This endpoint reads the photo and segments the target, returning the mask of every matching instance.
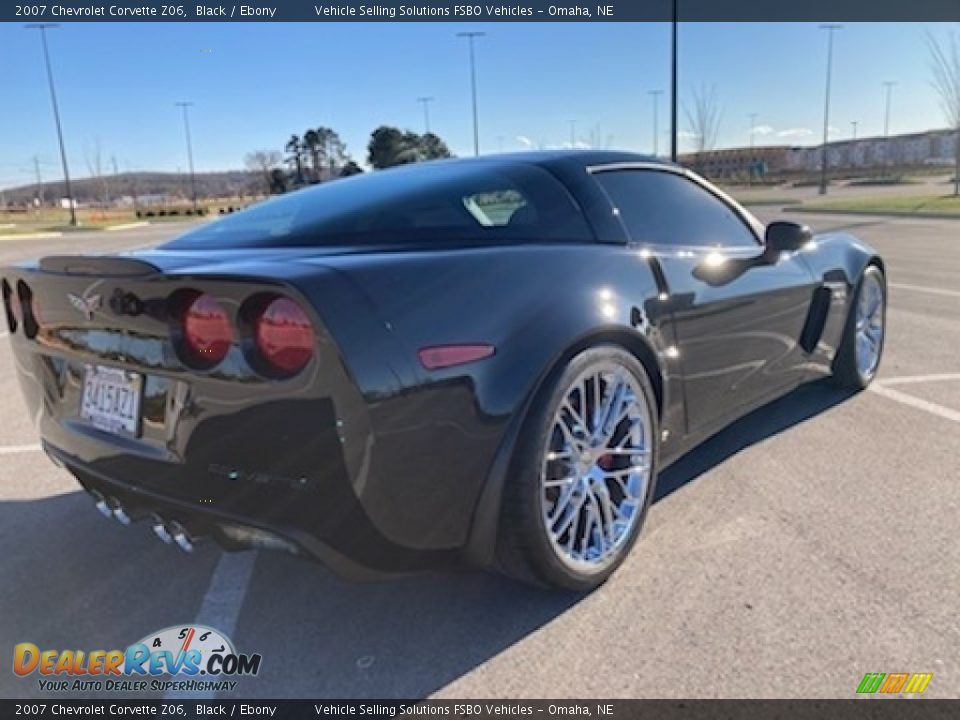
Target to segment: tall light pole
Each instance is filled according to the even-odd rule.
[[[828,155],[827,150],[829,123],[829,116],[832,70],[833,40],[835,30],[844,27],[838,24],[821,24],[820,28],[828,31],[828,45],[826,79],[824,113],[823,142],[821,150],[821,175],[819,193],[824,196],[827,192],[827,161]]]
[[[749,138],[749,142],[750,154],[748,170],[748,183],[752,186],[754,158],[753,157],[753,153],[755,142],[755,123],[758,113],[755,112],[748,115],[750,121]]]
[[[70,212],[70,226],[77,226],[75,207],[75,203],[72,193],[67,160],[57,99],[51,65],[45,32],[47,28],[57,28],[59,24],[49,23],[34,23],[23,26],[27,29],[36,29],[40,32],[50,94],[53,108],[64,177],[65,190]]]
[[[425,134],[430,134],[430,127],[429,104],[435,100],[435,98],[431,96],[425,97],[417,97],[417,102],[422,104],[424,117]]]
[[[884,126],[884,134],[885,138],[889,136],[889,128],[891,105],[892,88],[897,84],[895,81],[884,81],[882,84],[885,89],[885,103]]]
[[[882,84],[885,89],[884,133],[884,146],[885,164],[890,166],[892,159],[891,146],[889,138],[889,127],[891,106],[892,88],[897,84],[893,81],[884,81]]]
[[[193,209],[196,213],[197,207],[197,198],[194,167],[192,151],[192,147],[188,112],[188,108],[193,106],[194,102],[184,101],[179,101],[174,104],[181,108],[183,117],[184,126],[190,176],[192,203]]]
[[[673,0],[672,7],[671,82],[671,160],[676,163],[678,155],[677,149],[678,139],[678,0]]]
[[[475,156],[479,156],[479,140],[478,121],[477,98],[476,75],[476,68],[474,42],[477,37],[484,37],[487,33],[476,31],[464,32],[457,33],[457,37],[464,37],[468,39],[471,77],[472,106],[473,118],[474,152]]]
[[[650,90],[647,94],[653,97],[653,156],[656,157],[659,155],[658,139],[659,131],[658,125],[659,119],[658,104],[659,96],[663,94],[663,90]]]

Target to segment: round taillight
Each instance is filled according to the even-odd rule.
[[[186,309],[183,319],[183,336],[186,347],[195,360],[204,366],[212,366],[219,362],[227,355],[234,338],[233,328],[226,311],[217,301],[208,295],[201,294],[196,297]]]
[[[311,321],[304,311],[292,300],[281,297],[269,302],[255,321],[255,337],[257,346],[264,359],[274,369],[284,374],[292,374],[302,369],[312,357],[314,351],[315,335]]]

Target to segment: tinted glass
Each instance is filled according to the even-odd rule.
[[[745,246],[756,247],[758,243],[753,233],[736,213],[725,203],[687,178],[671,172],[648,170],[618,170],[597,172],[595,177],[618,210],[632,240],[641,243],[687,246]]]
[[[165,246],[172,249],[375,244],[474,243],[593,241],[593,235],[567,189],[546,170],[533,165],[453,162],[408,166],[340,179],[259,203],[235,215],[230,215],[189,232]]]

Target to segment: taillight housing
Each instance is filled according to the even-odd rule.
[[[33,312],[34,304],[34,295],[32,291],[22,279],[17,282],[17,299],[13,301],[13,305],[17,307],[15,311],[15,316],[19,313],[19,319],[22,324],[24,333],[29,339],[35,338],[39,330],[38,321]]]
[[[226,357],[234,340],[234,329],[227,311],[210,295],[195,292],[191,297],[186,299],[183,304],[184,309],[181,320],[182,334],[182,346],[186,361],[193,366],[204,369],[212,368],[218,364]]]
[[[0,284],[0,290],[2,294],[4,308],[8,330],[12,334],[16,332],[19,322],[16,305],[17,301],[14,297],[13,291],[8,281],[4,278]]]
[[[273,295],[259,298],[252,313],[252,333],[257,356],[261,362],[259,363],[268,374],[280,376],[291,376],[303,369],[314,355],[316,337],[313,325],[307,313],[294,301],[286,297]]]

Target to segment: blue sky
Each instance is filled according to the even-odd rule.
[[[459,155],[473,152],[467,47],[454,33],[477,28],[489,34],[477,41],[481,151],[569,144],[571,119],[576,121],[576,141],[649,152],[652,148],[652,89],[669,90],[669,24],[503,23],[464,25],[451,23],[169,24],[66,24],[48,33],[72,174],[82,178],[99,145],[104,167],[115,157],[120,170],[170,170],[187,167],[182,128],[175,100],[189,99],[197,170],[240,168],[247,151],[280,148],[291,133],[324,124],[338,130],[355,158],[363,162],[368,134],[379,123],[423,130],[420,96],[433,96],[430,125]],[[749,113],[757,113],[758,144],[813,144],[822,133],[826,35],[813,24],[684,24],[680,31],[680,98],[704,84],[715,86],[723,108],[718,146],[746,145],[749,139]],[[930,79],[925,31],[943,37],[958,25],[847,23],[836,35],[831,123],[834,138],[847,137],[857,119],[859,137],[883,132],[883,80],[895,80],[890,132],[907,132],[945,125]],[[30,183],[33,178],[32,156],[39,156],[45,180],[60,177],[58,150],[37,32],[6,23],[0,27],[0,82],[5,109],[0,115],[0,187]],[[660,100],[661,153],[668,147],[669,110],[666,93]]]

